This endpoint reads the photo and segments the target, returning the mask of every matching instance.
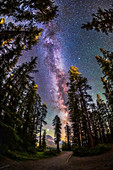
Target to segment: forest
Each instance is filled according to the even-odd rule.
[[[31,56],[31,61],[18,65],[19,58],[23,55],[23,51],[27,51],[33,48],[40,40],[43,29],[36,26],[41,23],[45,24],[52,20],[57,16],[58,8],[53,1],[47,0],[43,2],[40,0],[35,1],[33,0],[20,0],[10,1],[6,0],[4,1],[0,1],[0,154],[6,155],[11,151],[27,152],[28,153],[36,154],[36,152],[45,151],[47,146],[46,143],[46,130],[43,131],[43,128],[47,123],[45,119],[48,112],[48,106],[43,102],[38,91],[38,85],[34,80],[33,75],[39,71],[36,69],[37,61],[37,57]],[[113,53],[102,48],[100,48],[102,56],[95,56],[103,74],[101,78],[103,85],[104,93],[106,100],[103,100],[98,93],[96,103],[94,103],[92,97],[88,91],[92,89],[88,82],[87,78],[82,76],[82,74],[76,66],[70,66],[68,73],[69,78],[66,85],[67,87],[67,105],[69,113],[69,120],[65,126],[65,133],[66,139],[62,145],[62,150],[73,150],[74,147],[84,147],[93,148],[100,144],[108,144],[113,142],[113,69]],[[93,30],[107,34],[109,39],[109,34],[113,33],[113,8],[103,10],[99,8],[96,14],[93,14],[91,22],[81,25],[81,29]],[[55,140],[57,151],[60,152],[59,144],[61,140],[61,135],[62,123],[59,116],[57,114],[53,120]],[[36,138],[38,134],[39,138]]]

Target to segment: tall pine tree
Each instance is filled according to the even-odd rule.
[[[61,121],[58,115],[57,114],[53,120],[54,131],[56,132],[54,132],[55,138],[55,142],[57,145],[57,151],[59,152],[60,151],[59,144],[60,140],[61,142],[61,125],[62,127]]]

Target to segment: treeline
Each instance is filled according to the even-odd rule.
[[[78,72],[78,68],[74,66],[71,66],[69,73],[70,80],[68,84],[68,89],[69,87],[68,94],[68,99],[69,113],[69,117],[72,127],[72,134],[73,132],[72,139],[73,143],[78,146],[85,146],[92,147],[100,143],[107,143],[111,142],[113,136],[112,131],[112,113],[109,108],[107,104],[101,98],[99,94],[97,96],[97,102],[95,105],[93,102],[91,95],[89,95],[88,90],[92,89],[91,88],[87,83],[87,79],[84,77],[82,77],[81,73]]]
[[[101,78],[103,85],[104,90],[105,90],[104,94],[106,98],[106,102],[102,100],[99,94],[97,94],[97,99],[95,104],[93,101],[91,95],[89,95],[88,90],[90,90],[92,86],[89,86],[87,82],[87,78],[83,77],[81,73],[79,73],[78,68],[74,66],[71,66],[69,72],[69,82],[67,83],[68,89],[68,101],[69,115],[69,119],[71,123],[71,127],[67,124],[65,128],[66,128],[66,143],[63,143],[63,147],[69,149],[70,149],[70,140],[72,140],[72,144],[74,144],[78,146],[81,146],[92,147],[100,143],[108,143],[113,141],[113,52],[110,52],[105,50],[101,48],[102,56],[97,56],[95,57],[98,63],[102,70],[103,76]],[[97,13],[92,15],[94,16],[93,17],[92,21],[87,23],[88,24],[83,24],[82,28],[86,28],[84,29],[89,30],[95,29],[97,32],[101,31],[108,35],[108,34],[113,32],[113,9],[106,10],[102,10],[99,8]],[[68,148],[67,146],[68,143]]]
[[[21,1],[16,0],[14,1],[0,1],[0,153],[6,153],[9,149],[12,150],[35,152],[36,145],[37,141],[37,134],[38,132],[41,140],[41,133],[43,124],[46,124],[45,119],[47,112],[47,107],[45,103],[42,103],[40,96],[37,92],[38,86],[34,81],[33,76],[32,78],[33,73],[37,72],[36,67],[36,57],[31,57],[31,61],[18,65],[18,60],[21,55],[23,50],[30,50],[39,41],[39,37],[42,31],[42,29],[37,26],[40,23],[44,23],[49,21],[53,19],[56,14],[57,8],[51,0],[42,1],[38,0],[34,1],[33,0]],[[46,145],[40,141],[39,147]]]

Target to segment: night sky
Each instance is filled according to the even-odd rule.
[[[107,50],[112,51],[113,43],[113,39],[111,34],[108,36],[102,33],[98,33],[95,31],[87,31],[81,28],[82,24],[88,22],[86,21],[91,21],[91,14],[96,12],[99,6],[102,9],[108,9],[113,5],[113,0],[56,0],[56,4],[58,5],[58,16],[52,21],[45,25],[38,27],[43,27],[44,30],[40,38],[40,42],[30,51],[24,51],[22,56],[19,61],[19,63],[29,60],[31,56],[37,56],[37,69],[40,71],[34,75],[35,80],[39,87],[38,92],[42,99],[42,101],[46,103],[48,107],[48,113],[46,118],[47,124],[45,128],[47,129],[47,134],[54,136],[53,128],[52,125],[52,121],[57,113],[60,117],[64,125],[67,120],[68,116],[68,111],[66,106],[67,98],[66,89],[67,91],[66,84],[68,80],[68,71],[71,65],[78,67],[83,76],[88,78],[88,83],[93,87],[90,92],[95,102],[97,93],[101,95],[104,100],[102,84],[100,78],[102,75],[101,70],[95,58],[96,55],[101,55],[100,48],[103,48]],[[62,133],[62,137],[66,136]]]

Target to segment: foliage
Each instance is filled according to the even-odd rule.
[[[59,154],[57,152],[53,150],[51,151],[40,152],[36,152],[31,154],[31,153],[24,152],[14,151],[8,150],[7,155],[6,156],[14,160],[19,161],[33,160],[37,160],[47,158],[54,156],[57,156]]]
[[[43,4],[43,2],[39,0],[35,1],[34,0],[22,1],[15,0],[9,1],[0,1],[0,62],[0,95],[1,99],[0,106],[0,119],[1,123],[0,128],[1,137],[0,142],[0,151],[6,152],[10,149],[11,151],[16,149],[21,151],[23,150],[29,152],[35,152],[36,142],[36,135],[39,130],[40,123],[39,122],[43,121],[43,124],[47,113],[46,108],[47,108],[46,104],[42,104],[40,96],[37,94],[38,86],[34,81],[30,73],[34,73],[38,70],[35,70],[36,62],[36,57],[31,59],[31,61],[27,63],[24,63],[18,66],[17,64],[18,60],[22,53],[22,50],[26,50],[31,49],[33,45],[36,45],[39,40],[39,35],[40,37],[42,29],[38,27],[38,23],[43,22],[47,22],[54,18],[56,14],[57,9],[53,1],[47,0]],[[41,119],[41,114],[45,116]],[[3,136],[5,131],[5,137]],[[3,144],[5,146],[2,148]]]
[[[89,111],[90,103],[92,102],[92,98],[91,97],[86,91],[92,88],[87,84],[87,78],[80,76],[83,74],[79,73],[79,72],[77,67],[73,66],[71,66],[69,72],[69,82],[67,83],[68,89],[68,100],[69,116],[72,125],[73,133],[73,143],[75,143],[79,145],[79,146],[82,145],[86,144],[90,146],[91,147],[93,147],[94,143],[93,139],[93,135],[91,129],[90,113]]]
[[[49,150],[51,151],[46,151],[45,150],[44,155],[49,156],[57,156],[58,155],[58,151],[56,150]]]
[[[69,151],[70,149],[67,143],[65,142],[63,142],[62,145],[62,151]]]
[[[42,105],[40,105],[40,110],[39,110],[39,133],[40,133],[40,139],[39,139],[39,147],[42,148],[42,127],[43,127],[43,125],[46,125],[48,123],[45,121],[46,115],[47,114],[47,107],[45,103],[43,103]],[[43,137],[45,137],[43,136]],[[43,143],[45,145],[45,144]],[[44,142],[44,141],[43,141]]]
[[[108,119],[109,127],[111,131],[111,135],[113,140],[113,104],[112,106],[113,100],[113,74],[112,76],[113,68],[113,52],[109,53],[111,52],[105,50],[101,48],[101,53],[102,51],[103,56],[96,56],[97,61],[101,68],[104,75],[105,76],[101,77],[101,79],[103,83],[103,88],[105,89],[105,93],[104,93],[106,97],[107,101],[107,108],[109,109],[106,109],[106,113],[108,114]]]
[[[46,148],[46,130],[44,130],[42,140],[42,147],[44,151]]]
[[[22,161],[31,160],[37,160],[47,158],[54,156],[57,156],[58,154],[57,150],[53,150],[41,152],[36,152],[31,154],[31,153],[24,152],[14,151],[8,150],[7,155],[6,156],[14,160]]]
[[[58,115],[57,114],[53,120],[53,124],[55,132],[54,134],[55,136],[55,142],[57,145],[57,151],[59,152],[60,151],[59,147],[59,143],[61,139],[61,127],[62,125],[60,119]]]
[[[104,56],[96,56],[97,61],[101,68],[104,75],[102,78],[101,77],[104,86],[106,99],[108,100],[108,104],[110,108],[111,111],[113,111],[112,105],[113,97],[113,91],[112,87],[113,83],[113,74],[112,76],[113,68],[113,59],[112,61],[113,56],[113,52],[110,52],[105,50],[101,48],[102,49],[100,49],[103,55]]]
[[[71,150],[70,140],[71,136],[71,128],[68,123],[67,123],[65,127],[64,126],[66,135],[67,140],[68,150]],[[62,146],[63,148],[63,145]]]
[[[102,31],[104,33],[109,34],[107,33],[112,33],[113,31],[113,8],[109,9],[110,10],[105,9],[103,10],[100,8],[98,8],[98,10],[96,14],[92,14],[93,18],[92,21],[87,23],[88,24],[83,24],[82,28],[84,29],[85,28],[86,30],[90,30],[95,29],[97,32]]]
[[[82,74],[78,72],[78,68],[74,66],[71,66],[69,72],[69,82],[67,83],[68,89],[68,102],[69,114],[69,118],[71,122],[73,136],[72,134],[72,142],[77,146],[92,147],[100,143],[107,143],[111,142],[111,138],[110,135],[112,136],[113,131],[112,116],[112,103],[111,106],[109,100],[110,98],[112,102],[112,93],[105,93],[105,95],[108,95],[107,102],[109,103],[106,103],[101,99],[99,95],[97,95],[97,104],[95,105],[92,100],[91,96],[86,92],[92,88],[87,84],[87,79],[84,77],[82,77]],[[109,88],[108,90],[112,92],[112,74],[111,76],[112,71],[110,69],[112,69],[112,65],[111,62],[107,62],[107,56],[105,61],[104,59],[104,61],[110,64],[109,69],[102,63],[102,59],[98,61],[100,62],[100,64],[104,69],[103,73],[106,72],[106,76],[103,77],[105,80],[104,84],[106,82],[110,83],[109,84]],[[103,51],[105,56],[109,55],[108,54],[107,52]],[[98,58],[103,58],[99,56]]]
[[[0,130],[2,135],[0,140],[1,146],[4,145],[13,150],[17,148],[21,150],[22,148],[27,150],[29,152],[34,150],[36,142],[36,137],[37,121],[38,117],[37,113],[38,95],[34,89],[33,90],[34,85],[34,81],[32,80],[33,78],[28,74],[30,73],[34,70],[36,63],[36,58],[32,59],[31,58],[31,62],[24,64],[20,65],[22,66],[15,67],[12,69],[13,75],[12,77],[8,76],[5,77],[4,80],[1,85],[2,87],[1,93],[2,99],[0,105],[0,109],[1,125]],[[5,135],[4,137],[4,133],[5,131]]]
[[[100,131],[98,133],[97,130],[95,131],[97,135],[99,133],[99,135],[101,139],[101,141],[106,142],[106,138],[110,143],[110,139],[111,137],[113,141],[113,138],[113,98],[113,74],[112,76],[113,68],[113,52],[111,52],[107,51],[102,48],[100,49],[101,51],[103,56],[95,56],[96,59],[102,70],[103,76],[101,78],[105,92],[106,99],[106,103],[104,103],[102,99],[99,99],[97,102],[97,110],[95,113],[96,113],[96,117],[93,113],[93,117],[95,117],[97,121],[98,122],[97,128],[96,127],[96,125],[97,123],[93,123],[95,129],[97,129]],[[96,14],[93,14],[93,17],[92,22],[88,22],[87,24],[83,24],[82,28],[86,28],[84,29],[89,30],[95,29],[97,32],[101,31],[107,34],[113,32],[113,10],[112,8],[108,10],[103,10],[99,8]],[[94,136],[96,137],[95,139],[97,142],[98,135]],[[107,137],[107,138],[104,137],[108,136]]]
[[[94,147],[94,148],[80,147],[75,147],[73,151],[73,155],[76,156],[81,156],[79,157],[88,156],[92,156],[102,154],[110,150],[111,148],[111,146],[109,145],[101,144]]]
[[[9,22],[3,22],[4,17],[0,20],[2,24],[0,24],[0,38],[1,45],[5,40],[7,43],[7,37],[10,41],[10,39],[13,39],[13,44],[17,41],[22,48],[22,49],[26,48],[27,49],[31,49],[32,45],[36,45],[37,41],[38,42],[40,34],[42,30],[43,29],[38,28],[37,23],[43,22],[41,23],[47,22],[51,20],[55,17],[57,9],[57,8],[51,0],[47,0],[43,2],[40,0],[35,0],[37,1],[31,0],[25,1],[23,0],[19,1],[17,0],[13,1],[15,0],[10,1],[6,0],[7,1],[0,1],[0,15],[8,18],[11,21]],[[21,43],[18,42],[21,40]]]
[[[33,21],[37,22],[48,21],[54,18],[56,11],[57,7],[55,6],[53,1],[47,0],[43,2],[42,0],[26,0],[28,1],[20,0],[22,1],[14,0],[10,1],[6,0],[4,1],[0,1],[0,6],[1,6],[0,10],[0,14],[4,15],[11,16],[17,21],[35,20]]]

